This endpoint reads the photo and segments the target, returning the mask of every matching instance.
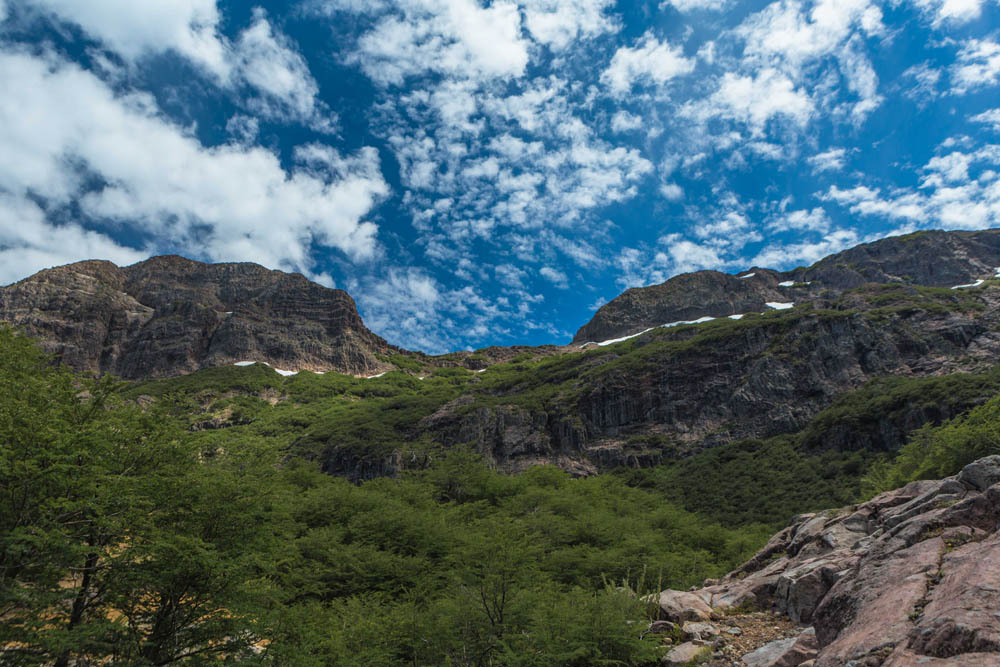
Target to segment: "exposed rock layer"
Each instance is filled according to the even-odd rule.
[[[858,506],[797,517],[746,564],[723,578],[693,592],[663,591],[658,598],[666,616],[679,618],[712,608],[715,612],[750,606],[770,608],[814,629],[818,644],[815,667],[932,665],[999,665],[1000,657],[1000,456],[991,456],[968,465],[959,475],[937,481],[919,481]]]
[[[206,264],[174,256],[161,256],[122,269],[106,261],[87,261],[47,270],[0,290],[0,320],[10,322],[38,340],[64,363],[82,371],[113,374],[130,379],[168,376],[246,360],[264,361],[280,369],[336,371],[353,374],[374,374],[391,366],[377,357],[392,351],[392,347],[365,327],[350,296],[344,291],[322,287],[300,275],[273,271],[252,263]]]
[[[718,317],[766,310],[768,302],[805,302],[829,293],[857,287],[867,283],[894,283],[944,287],[970,283],[979,278],[992,276],[1000,263],[1000,229],[975,232],[926,231],[861,245],[823,259],[810,267],[782,273],[756,267],[735,276],[712,271],[702,271],[679,275],[659,285],[630,289],[600,308],[591,321],[580,328],[573,340],[574,345],[615,339],[668,323],[708,316]]]

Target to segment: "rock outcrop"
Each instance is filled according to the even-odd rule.
[[[46,270],[0,290],[0,321],[7,321],[40,341],[44,349],[77,370],[134,379],[177,375],[208,367],[249,360],[267,362],[278,369],[336,371],[352,374],[375,374],[392,366],[378,358],[394,349],[364,326],[352,298],[345,291],[325,288],[300,275],[273,271],[252,263],[206,264],[174,256],[161,256],[122,269],[106,261],[87,261]]]
[[[926,377],[961,372],[984,372],[1000,359],[1000,291],[993,286],[926,297],[915,288],[899,288],[905,305],[885,307],[886,290],[878,285],[781,315],[705,324],[636,338],[622,354],[612,347],[565,362],[568,369],[549,381],[553,386],[536,405],[524,400],[525,385],[518,383],[500,391],[479,403],[467,394],[444,406],[421,423],[420,430],[447,444],[470,443],[504,470],[515,471],[533,462],[573,461],[574,471],[653,465],[731,442],[798,432],[840,395],[884,376]],[[816,432],[808,445],[812,450],[896,450],[913,430],[926,423],[938,423],[972,407],[982,396],[962,405],[906,405],[863,430],[852,422]],[[714,332],[700,339],[702,331]]]
[[[677,321],[691,321],[705,316],[718,317],[768,310],[768,303],[803,303],[871,283],[892,283],[942,287],[950,287],[993,276],[1000,265],[1000,229],[975,232],[926,231],[863,244],[823,259],[809,267],[783,273],[756,267],[735,275],[704,271],[679,275],[659,285],[630,289],[600,308],[590,322],[581,327],[573,339],[574,345],[611,340]]]
[[[716,615],[753,607],[774,610],[809,628],[795,640],[782,640],[743,657],[746,665],[794,667],[815,659],[815,667],[938,665],[1000,665],[1000,456],[991,456],[968,465],[959,475],[936,481],[918,481],[854,507],[797,517],[748,562],[719,581],[690,592],[663,591],[659,600],[690,600],[693,595]]]

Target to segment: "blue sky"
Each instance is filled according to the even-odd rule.
[[[677,273],[705,268],[734,272],[756,265],[790,269],[860,242],[923,228],[972,229],[1000,226],[1000,4],[995,0],[777,0],[650,0],[307,0],[283,2],[202,0],[0,0],[0,285],[44,268],[90,257],[126,264],[169,251],[204,261],[254,261],[350,291],[370,327],[397,345],[434,352],[491,345],[565,343],[599,305],[629,287],[660,282]]]

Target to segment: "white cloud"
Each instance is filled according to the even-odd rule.
[[[132,95],[120,96],[91,74],[71,64],[20,53],[0,52],[0,75],[8,94],[0,97],[0,181],[0,188],[17,197],[31,192],[56,207],[76,201],[86,215],[130,225],[140,236],[155,238],[159,248],[174,249],[211,260],[251,260],[273,267],[309,271],[313,244],[339,249],[353,258],[371,257],[376,250],[375,225],[362,219],[387,191],[375,149],[366,148],[346,157],[325,146],[301,146],[295,153],[295,168],[285,171],[276,155],[262,148],[231,144],[208,148],[186,131],[164,120],[151,97]],[[96,177],[104,183],[96,189],[85,184]]]
[[[780,269],[785,269],[800,265],[809,265],[827,256],[858,244],[860,240],[854,230],[836,230],[815,242],[803,242],[784,245],[770,245],[757,254],[752,261],[752,265]]]
[[[692,72],[695,66],[695,60],[684,57],[681,47],[672,46],[666,42],[661,42],[650,33],[646,33],[635,47],[620,47],[613,56],[610,65],[601,75],[601,81],[606,84],[614,95],[621,96],[628,92],[636,84],[645,84],[662,85],[674,78]]]
[[[409,77],[435,72],[458,78],[484,80],[521,76],[528,62],[528,41],[521,36],[521,17],[517,6],[510,2],[498,1],[483,9],[476,0],[401,0],[395,9],[382,16],[371,30],[360,37],[354,58],[371,79],[382,85],[400,85]]]
[[[606,11],[614,5],[614,0],[522,0],[521,4],[525,18],[525,26],[535,40],[556,50],[564,49],[577,40],[583,38],[592,38],[618,29],[617,23],[606,15]]]
[[[611,123],[611,127],[614,132],[625,132],[638,129],[642,124],[642,117],[631,113],[625,110],[619,110],[612,116]]]
[[[509,296],[488,296],[472,285],[450,289],[424,270],[412,267],[392,267],[384,275],[372,275],[347,285],[348,290],[356,299],[367,326],[395,344],[432,353],[445,353],[461,347],[461,341],[480,341],[493,344],[502,336],[510,334],[510,326],[515,325],[521,330],[545,329],[554,334],[561,332],[534,323],[530,319],[533,304],[543,301],[541,297],[519,289]],[[524,275],[518,269],[514,269],[518,276]]]
[[[814,173],[830,171],[839,171],[844,167],[847,151],[843,148],[836,148],[814,155],[806,160],[812,167]]]
[[[236,57],[240,74],[245,81],[264,95],[251,106],[264,115],[280,117],[288,115],[306,122],[312,121],[317,112],[318,85],[311,75],[307,63],[286,38],[275,31],[263,13],[258,11],[252,25],[241,33],[235,45]],[[323,119],[315,119],[320,127],[330,122]]]
[[[902,73],[900,80],[905,81],[913,81],[912,85],[904,91],[904,95],[917,102],[918,106],[925,107],[930,101],[939,96],[938,84],[942,78],[941,70],[933,67],[926,63],[922,63],[910,67]]]
[[[274,29],[262,10],[255,10],[252,24],[231,44],[219,31],[221,16],[214,0],[87,0],[26,0],[41,7],[60,19],[78,25],[86,32],[129,61],[138,61],[145,57],[166,52],[176,53],[202,68],[228,89],[243,83],[257,90],[261,95],[248,101],[255,113],[277,118],[290,117],[310,124],[317,130],[331,130],[336,117],[322,118],[316,99],[318,88],[305,60],[286,37]]]
[[[666,183],[661,185],[659,190],[661,195],[669,201],[678,201],[682,199],[684,195],[683,189],[678,185],[674,183]]]
[[[670,269],[673,274],[689,272],[708,268],[715,269],[721,268],[727,264],[719,254],[718,250],[703,244],[698,244],[688,240],[678,239],[670,239],[667,243],[667,250],[665,256],[661,254],[659,258],[660,262],[669,261]]]
[[[767,66],[776,67],[790,66],[785,72],[790,74],[807,62],[836,53],[857,29],[867,34],[877,34],[883,31],[881,10],[868,0],[821,0],[812,5],[812,10],[806,13],[804,3],[793,0],[778,0],[745,21],[735,32],[746,39],[744,54]]]
[[[994,41],[973,39],[964,43],[963,47],[957,55],[957,61],[951,70],[952,90],[953,94],[962,94],[980,87],[991,86],[1000,82],[1000,44]]]
[[[820,198],[826,201],[832,201],[842,205],[849,206],[851,211],[863,215],[870,215],[884,217],[890,219],[901,219],[919,222],[928,219],[928,214],[925,208],[924,197],[918,193],[904,192],[884,197],[879,188],[873,189],[863,186],[859,186],[846,190],[831,185],[827,193]]]
[[[231,69],[227,46],[218,31],[220,16],[214,0],[88,0],[27,0],[77,25],[127,59],[135,60],[154,53],[173,51],[193,61],[221,79],[228,79]]]
[[[564,289],[568,288],[568,280],[565,273],[552,267],[544,266],[539,270],[539,274],[544,278],[554,284],[557,288]]]
[[[961,24],[975,19],[980,16],[984,0],[913,0],[917,6],[932,17],[934,25],[938,26],[943,23],[950,23]]]
[[[127,265],[148,257],[147,253],[122,246],[105,235],[95,231],[85,229],[77,224],[54,225],[47,221],[44,213],[37,204],[29,200],[0,193],[0,285],[5,285],[30,275],[41,269],[93,258],[107,259],[120,265]]]
[[[833,186],[820,198],[847,206],[853,213],[902,221],[910,225],[930,225],[952,229],[981,229],[1000,225],[1000,146],[988,145],[970,153],[953,152],[949,155],[932,158],[922,169],[924,173],[919,191],[909,188],[896,188],[884,194],[881,190],[860,186],[846,190]],[[972,169],[978,169],[978,175],[973,176]]]
[[[707,102],[690,106],[687,113],[703,118],[715,116],[733,119],[747,124],[755,135],[762,135],[766,122],[774,117],[783,116],[800,127],[807,124],[814,112],[814,104],[805,91],[797,88],[789,78],[773,69],[764,69],[754,77],[740,75],[728,72],[723,76],[718,89]]]
[[[0,0],[0,22],[5,21],[8,15],[8,10],[6,0]]]
[[[849,91],[860,99],[850,107],[849,112],[856,123],[863,121],[883,100],[878,92],[878,78],[864,50],[864,38],[884,33],[881,9],[869,0],[822,0],[809,4],[796,0],[778,0],[747,19],[733,31],[735,35],[744,39],[744,65],[763,70],[777,70],[796,84],[808,82],[813,85],[817,76],[833,74],[828,65],[835,61]],[[827,83],[817,89],[817,98],[829,96],[831,107],[838,91],[836,83]]]
[[[1000,108],[995,108],[976,115],[970,119],[974,122],[992,125],[993,130],[1000,133]]]
[[[830,226],[830,218],[824,209],[818,207],[810,210],[797,210],[785,213],[770,221],[767,226],[769,230],[777,232],[798,231],[826,232]]]
[[[660,5],[661,9],[667,6],[672,6],[681,12],[688,12],[702,10],[718,11],[725,8],[730,4],[730,0],[667,0]]]

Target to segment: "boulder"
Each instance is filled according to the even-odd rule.
[[[657,599],[661,617],[666,620],[679,624],[689,621],[708,621],[711,617],[712,609],[700,595],[693,593],[667,589],[661,592]]]
[[[815,627],[794,640],[775,641],[743,657],[745,665],[844,667],[931,665],[1000,665],[1000,456],[991,456],[966,466],[959,475],[941,480],[922,480],[881,495],[859,506],[797,517],[746,564],[709,586],[693,593],[671,593],[660,604],[680,619],[682,602],[706,615],[714,608],[736,607],[745,603],[787,614],[792,620]],[[739,629],[723,628],[724,633],[738,634]],[[693,628],[699,619],[685,618]]]
[[[958,480],[967,485],[977,490],[984,491],[991,486],[1000,482],[1000,455],[992,455],[978,460],[965,466],[958,476]]]
[[[719,635],[719,630],[714,624],[703,622],[685,622],[682,627],[682,631],[685,637],[690,640],[708,640]]]
[[[805,630],[797,637],[773,641],[742,657],[744,664],[753,667],[798,667],[804,663],[812,660],[817,656],[818,646],[815,630],[810,627]]]
[[[649,634],[672,634],[678,627],[677,625],[669,621],[658,620],[650,623],[648,630]]]
[[[774,667],[785,654],[792,649],[796,642],[796,638],[789,638],[770,642],[747,654],[742,657],[743,664],[749,667]]]
[[[665,667],[683,667],[702,657],[708,657],[711,653],[711,648],[702,644],[696,644],[692,642],[685,642],[675,647],[668,652],[661,661],[661,665]]]

